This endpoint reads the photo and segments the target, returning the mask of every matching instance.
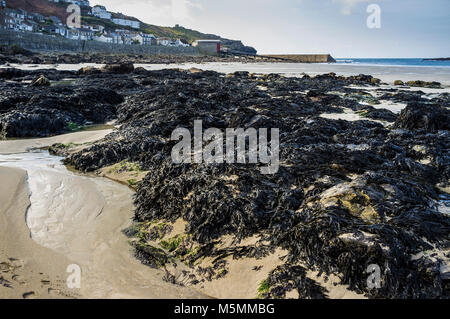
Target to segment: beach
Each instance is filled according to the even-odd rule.
[[[100,64],[47,65],[9,65],[2,74],[3,101],[0,120],[4,140],[0,140],[0,193],[3,204],[1,211],[0,297],[5,298],[304,298],[379,298],[407,296],[434,297],[445,293],[448,274],[448,216],[445,212],[448,199],[448,122],[449,68],[324,64],[242,63],[146,64],[105,66]],[[279,128],[281,132],[280,172],[274,175],[261,175],[258,164],[176,165],[170,160],[171,134],[177,127],[192,127],[194,119],[203,119],[205,127]],[[366,266],[370,264],[390,265],[382,280],[393,283],[376,292],[366,287]],[[81,289],[69,289],[66,284],[67,266],[78,264],[83,272]],[[423,87],[393,85],[395,80],[423,80]],[[401,286],[409,280],[402,267],[419,277],[405,291]],[[48,85],[30,85],[42,76],[48,80]],[[434,290],[438,282],[442,290]]]
[[[0,156],[1,200],[3,204],[0,213],[2,230],[1,251],[2,279],[6,280],[0,288],[0,297],[5,298],[134,298],[194,298],[204,296],[199,293],[164,283],[160,279],[162,272],[154,271],[142,265],[133,257],[126,238],[121,231],[130,225],[132,214],[132,191],[127,187],[102,178],[85,177],[71,173],[60,163],[61,158],[49,156],[47,152],[38,152],[39,148],[47,147],[56,142],[82,143],[88,141],[94,141],[111,132],[107,130],[77,133],[41,140],[34,140],[1,142]],[[67,272],[68,266],[76,264],[82,268],[81,289],[69,289],[66,284],[66,280],[71,274]],[[30,153],[26,153],[27,149],[35,149]]]

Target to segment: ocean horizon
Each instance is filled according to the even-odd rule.
[[[412,66],[435,67],[450,67],[450,61],[434,61],[424,60],[425,58],[336,58],[336,62],[340,64],[345,64],[368,65],[391,66]]]

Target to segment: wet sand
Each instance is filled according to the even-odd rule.
[[[68,290],[65,283],[67,265],[72,264],[70,260],[62,255],[39,245],[31,239],[29,230],[25,222],[27,210],[30,204],[27,183],[27,173],[23,170],[12,168],[0,167],[0,214],[0,298],[72,298],[77,296],[77,292]]]
[[[110,129],[105,129],[107,130],[89,131],[83,131],[65,134],[52,137],[44,138],[20,139],[0,140],[0,154],[13,154],[26,152],[32,149],[35,149],[48,147],[56,143],[66,144],[73,143],[78,144],[82,144],[94,142],[103,138],[114,130]]]
[[[76,143],[98,139],[104,132],[92,131],[45,139],[38,139],[7,141],[0,142],[0,187],[0,201],[5,204],[0,207],[0,298],[21,298],[25,297],[48,298],[199,298],[206,297],[197,291],[167,283],[162,280],[164,273],[160,270],[155,270],[143,265],[134,257],[127,239],[120,231],[131,225],[131,219],[133,215],[132,191],[127,187],[104,178],[88,177],[69,172],[60,162],[61,158],[49,156],[47,152],[31,152],[19,154],[12,152],[22,152],[38,145],[42,147],[50,143],[70,141]],[[74,264],[81,266],[81,289],[69,289],[66,284],[66,279],[70,274],[66,272],[68,266]]]

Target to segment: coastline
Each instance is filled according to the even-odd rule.
[[[444,87],[450,87],[450,67],[416,66],[401,66],[361,64],[323,63],[312,64],[304,63],[260,62],[212,62],[194,63],[184,62],[182,63],[155,64],[147,63],[136,63],[134,67],[141,67],[147,70],[180,69],[187,70],[194,68],[225,73],[232,73],[238,71],[244,71],[252,73],[268,74],[275,73],[290,77],[298,77],[306,74],[313,76],[333,72],[340,76],[348,76],[360,74],[369,74],[389,84],[393,84],[397,79],[405,82],[413,80],[432,81],[441,82]],[[12,63],[7,65],[0,65],[0,69],[5,68],[18,68],[24,70],[35,70],[42,69],[46,70],[77,71],[83,68],[102,68],[106,64],[88,63],[62,64],[37,65],[35,64],[16,64]]]
[[[132,192],[126,187],[100,177],[87,177],[69,172],[59,163],[60,159],[43,156],[38,153],[22,153],[30,150],[51,146],[50,142],[60,143],[69,141],[80,145],[94,141],[107,134],[110,130],[81,132],[44,139],[32,140],[0,141],[0,177],[3,182],[0,187],[1,201],[6,204],[0,209],[1,237],[0,264],[1,268],[0,297],[9,299],[30,298],[46,299],[59,298],[76,298],[91,299],[102,298],[113,299],[202,298],[206,296],[190,289],[170,285],[161,280],[163,273],[159,270],[153,270],[143,265],[132,256],[127,238],[120,232],[131,225],[132,211]],[[81,267],[81,289],[69,289],[66,285],[66,279],[71,274],[66,272],[68,266],[73,264]]]
[[[431,100],[439,98],[444,99],[441,93],[448,92],[449,88],[439,89],[407,88],[372,84],[372,77],[354,77],[350,79],[340,79],[336,76],[324,75],[315,80],[306,78],[302,82],[306,89],[296,92],[292,89],[286,91],[283,85],[289,85],[294,88],[289,79],[285,79],[274,76],[266,76],[270,73],[277,73],[270,69],[260,69],[259,75],[247,74],[243,72],[229,73],[223,76],[192,69],[193,65],[172,65],[170,67],[187,69],[187,71],[172,70],[156,71],[152,72],[144,69],[158,70],[168,66],[142,65],[136,65],[137,68],[141,67],[145,68],[136,72],[123,75],[110,74],[112,80],[95,79],[95,74],[90,77],[80,74],[72,77],[79,76],[81,80],[91,81],[96,80],[96,85],[110,81],[116,83],[129,83],[129,77],[133,77],[133,83],[142,87],[142,92],[133,88],[129,89],[124,85],[117,85],[117,91],[130,98],[118,107],[119,116],[122,126],[114,130],[105,130],[89,132],[79,132],[46,138],[22,140],[14,140],[0,141],[0,153],[9,154],[14,154],[26,152],[33,148],[43,148],[62,143],[60,152],[66,156],[66,163],[73,165],[80,171],[100,172],[103,168],[108,172],[116,165],[123,163],[122,152],[127,155],[125,167],[120,166],[118,170],[119,176],[122,171],[130,175],[126,175],[125,180],[133,177],[136,172],[144,173],[148,176],[142,180],[136,180],[139,191],[140,200],[146,200],[145,195],[143,187],[153,187],[149,181],[153,174],[163,174],[157,171],[163,169],[167,163],[160,163],[162,166],[138,168],[134,165],[139,161],[139,149],[148,148],[153,141],[148,137],[154,135],[153,131],[150,135],[147,131],[154,120],[145,124],[145,116],[153,116],[154,109],[146,111],[147,99],[154,99],[153,95],[147,96],[145,95],[149,85],[158,85],[161,78],[168,78],[172,91],[185,90],[190,94],[193,92],[189,90],[189,81],[198,81],[197,84],[208,92],[208,81],[228,81],[228,84],[234,85],[242,81],[255,93],[258,98],[263,98],[269,101],[286,99],[285,94],[295,94],[295,103],[288,97],[289,104],[280,109],[280,112],[284,112],[294,105],[300,105],[304,108],[311,107],[307,111],[311,113],[299,113],[300,120],[309,119],[302,122],[306,129],[306,135],[317,128],[307,128],[315,122],[319,129],[324,128],[330,129],[334,125],[341,125],[343,130],[348,127],[361,132],[365,131],[382,132],[382,136],[391,131],[390,127],[398,119],[400,110],[405,109],[406,105],[394,99],[396,91],[407,91],[406,98],[422,99],[422,95]],[[254,298],[261,282],[264,278],[272,275],[272,268],[280,267],[282,272],[285,265],[278,261],[279,257],[291,252],[286,251],[281,254],[270,254],[261,259],[242,256],[236,260],[228,256],[221,259],[228,267],[215,269],[214,259],[218,256],[203,255],[203,262],[194,266],[212,268],[216,271],[213,280],[203,280],[203,284],[193,284],[183,275],[181,270],[189,271],[189,267],[175,269],[167,266],[165,275],[173,283],[178,284],[186,280],[188,286],[194,287],[194,291],[200,291],[204,294],[195,292],[161,281],[164,274],[161,270],[154,272],[149,268],[145,270],[138,260],[107,258],[103,261],[97,260],[98,263],[90,264],[93,269],[104,269],[107,264],[118,264],[123,269],[127,268],[130,264],[141,270],[133,272],[143,274],[143,278],[152,278],[152,286],[161,287],[157,292],[147,295],[137,289],[127,286],[131,290],[118,292],[103,282],[102,293],[90,287],[85,288],[81,295],[95,298],[110,297],[130,298],[147,296],[151,298],[166,297],[179,298],[183,296],[187,298],[200,297],[207,295],[227,298],[236,297],[232,290],[246,286],[248,290],[240,292],[239,297],[246,298]],[[82,202],[92,204],[96,207],[89,206],[93,212],[105,210],[117,214],[124,210],[128,212],[118,220],[101,220],[90,225],[89,232],[105,235],[105,226],[111,226],[112,232],[117,236],[123,228],[138,226],[137,239],[132,236],[131,242],[143,245],[137,247],[139,253],[138,259],[144,263],[153,260],[152,247],[162,247],[168,242],[182,238],[184,246],[184,241],[192,241],[191,233],[184,228],[189,229],[186,222],[179,224],[175,223],[168,218],[162,218],[158,220],[158,224],[152,224],[149,219],[132,226],[129,221],[132,216],[133,207],[131,191],[127,190],[122,193],[123,197],[119,195],[119,200],[109,202],[104,195]],[[330,166],[336,181],[326,181],[327,176],[321,176],[326,180],[313,183],[310,187],[323,187],[321,183],[326,183],[326,187],[332,189],[344,185],[344,191],[353,188],[363,187],[360,192],[364,194],[372,192],[371,186],[359,186],[369,182],[364,180],[362,175],[358,177],[351,176],[356,181],[352,184],[347,180],[349,177],[343,177],[341,169],[347,173],[353,169],[360,169],[344,161],[341,165],[345,167],[344,169],[335,163]],[[222,244],[215,247],[215,253],[219,255],[225,251],[231,251],[235,254],[249,249],[249,247],[261,245],[263,251],[272,245],[262,241],[245,241],[235,244],[222,234],[218,238]],[[328,291],[328,297],[345,298],[357,298],[362,296],[353,291],[349,291],[347,286],[338,286],[336,291],[330,284],[325,283],[323,277],[314,277],[309,271],[305,278],[309,278],[317,285]],[[344,137],[341,143],[345,146],[336,143],[331,140],[327,142],[330,149],[337,153],[342,152],[344,153],[353,148],[357,153],[361,149],[370,150],[362,141],[353,141],[360,137],[351,135]],[[217,180],[218,184],[225,182],[225,186],[234,189],[239,186],[241,191],[245,190],[235,175],[229,176],[230,172],[220,172],[220,175],[212,174],[210,179]],[[336,118],[323,119],[323,121],[318,118],[325,114],[332,114],[336,115],[343,114],[342,110],[350,110],[356,119],[355,123],[336,122]],[[121,238],[119,244],[117,237],[108,237],[112,246],[116,245],[115,251],[126,252],[130,248],[125,238]],[[395,113],[380,107],[381,113],[377,114],[377,108],[372,106],[374,100],[388,101],[398,109]],[[343,190],[339,189],[330,199],[322,198],[319,204],[328,205],[340,205],[336,198],[341,198]],[[371,237],[354,240],[351,233],[346,237],[347,241],[368,247],[374,244]],[[147,236],[160,227],[172,227],[172,230],[165,232],[162,237],[158,237],[153,240],[148,240]],[[78,249],[76,245],[69,249],[65,248],[63,255],[68,256],[75,260],[86,261],[85,257],[81,258],[76,256]],[[197,65],[201,68],[206,69],[218,67],[222,70],[229,68],[241,68],[249,65],[240,64],[236,65],[205,65]],[[185,202],[182,206],[196,205],[195,196],[189,194],[180,194]],[[49,174],[47,185],[60,184],[62,177],[57,174]],[[345,195],[342,199],[351,211],[359,211],[360,207],[354,203]],[[103,256],[105,252],[104,247],[97,247],[99,250],[93,250],[85,253],[91,256]],[[102,278],[120,277],[117,272],[101,271],[95,274],[101,274]],[[87,191],[92,194],[97,194],[89,185],[85,185],[76,193],[83,194]],[[427,165],[424,157],[430,156],[429,161],[434,161],[433,154],[428,150],[424,154],[423,165]],[[76,189],[80,186],[70,181],[62,180],[71,188]],[[166,252],[168,256],[175,255],[178,259],[177,250]],[[375,112],[374,118],[360,116],[367,113]],[[388,119],[385,124],[379,125],[377,118]],[[71,243],[78,241],[66,238],[59,241]],[[304,297],[290,292],[285,297]],[[300,75],[299,70],[291,70],[291,76]],[[291,164],[283,163],[283,170],[288,170]],[[265,266],[263,270],[256,271],[251,268]],[[133,284],[138,288],[140,280],[136,279]],[[393,97],[385,92],[394,89]],[[377,145],[381,141],[374,139],[372,145]],[[162,200],[166,194],[156,194],[161,197],[156,200]],[[307,294],[311,293],[314,289],[308,286]],[[277,81],[282,81],[282,86],[275,86]],[[316,90],[316,85],[324,85],[320,90]],[[420,143],[420,139],[415,139],[410,143]],[[229,272],[228,276],[220,277],[225,271]],[[308,194],[309,190],[305,186],[304,195]],[[187,262],[185,255],[181,255],[182,260]],[[276,119],[278,115],[274,113],[270,115]],[[339,283],[341,279],[337,278],[334,282]],[[164,97],[170,101],[171,95]],[[333,104],[341,105],[341,110]],[[322,196],[330,196],[325,191]],[[242,279],[247,279],[250,283],[245,283]],[[400,143],[401,139],[399,137],[395,142]],[[378,194],[372,199],[376,202]],[[368,204],[369,208],[373,210],[372,204]],[[205,100],[212,96],[203,96]],[[293,112],[299,112],[296,106]],[[358,103],[354,103],[353,98],[357,99]],[[159,127],[164,127],[164,120]],[[134,205],[141,205],[138,200]],[[424,79],[415,77],[407,79]],[[67,145],[76,144],[73,148]],[[38,90],[46,91],[46,87]],[[286,129],[293,126],[287,124]],[[227,198],[231,204],[233,199]],[[164,183],[164,178],[158,183]],[[348,107],[355,107],[354,111]],[[285,125],[282,121],[278,125]],[[310,201],[317,200],[311,197]],[[181,83],[181,88],[176,86]],[[77,206],[75,201],[72,206]],[[308,207],[303,207],[306,212]],[[55,70],[52,74],[58,74]],[[140,116],[138,112],[144,112]],[[423,150],[419,146],[417,150]],[[212,188],[209,192],[215,192]],[[174,198],[175,203],[179,199]],[[126,208],[118,204],[124,204]],[[295,188],[288,191],[293,192]],[[194,191],[200,193],[199,189]],[[238,193],[232,196],[239,196]],[[444,80],[443,85],[447,85]],[[140,136],[139,132],[144,132]],[[126,147],[130,147],[129,152]],[[349,182],[351,186],[346,186]],[[392,194],[388,196],[398,196]],[[170,200],[165,203],[170,204]],[[142,237],[147,239],[142,241]],[[44,239],[43,244],[47,244]],[[297,78],[292,80],[299,81]],[[278,188],[283,189],[282,185]],[[116,287],[121,286],[117,283]],[[264,118],[270,118],[265,115]],[[159,139],[163,141],[164,137]],[[233,173],[239,174],[239,171]],[[82,240],[91,240],[87,238]],[[435,138],[443,138],[438,136]],[[282,68],[283,66],[277,63]]]

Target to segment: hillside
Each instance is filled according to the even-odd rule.
[[[63,21],[65,21],[68,15],[67,11],[66,13],[67,4],[50,2],[46,0],[6,0],[6,4],[8,8],[18,9],[20,8],[25,10],[28,12],[34,12],[42,14],[45,16],[56,16]]]
[[[158,26],[146,23],[139,20],[134,17],[126,17],[132,20],[136,20],[141,22],[141,32],[153,34],[158,37],[166,37],[178,39],[178,38],[183,39],[190,43],[196,40],[203,39],[221,39],[223,47],[236,51],[251,54],[256,54],[256,50],[251,47],[244,46],[241,41],[226,39],[214,34],[208,34],[193,30],[177,25],[173,27]],[[16,9],[20,8],[30,12],[37,12],[42,14],[45,16],[56,16],[63,21],[67,20],[68,13],[66,13],[67,4],[50,2],[46,0],[7,0],[6,2],[8,7]],[[135,30],[129,27],[118,26],[111,21],[87,15],[83,15],[82,19],[83,23],[103,25],[106,29],[114,30],[116,28]]]

